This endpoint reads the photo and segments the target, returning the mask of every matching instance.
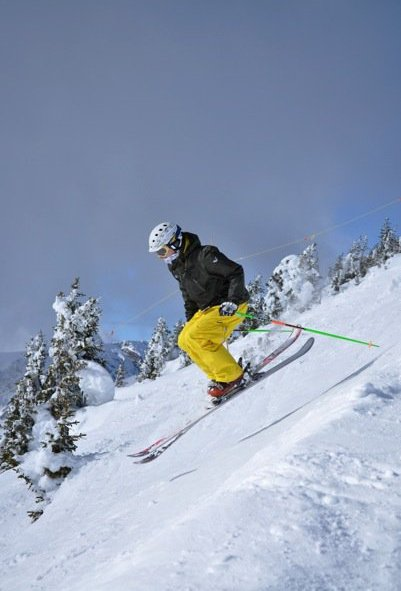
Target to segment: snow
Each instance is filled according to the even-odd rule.
[[[320,304],[297,316],[286,314],[289,322],[380,344],[380,349],[317,336],[314,347],[305,357],[252,388],[197,425],[153,463],[136,466],[127,455],[183,425],[206,409],[205,378],[195,366],[175,371],[169,365],[161,378],[118,389],[113,400],[79,410],[77,430],[87,435],[79,441],[77,465],[61,486],[39,520],[31,525],[24,512],[35,508],[32,492],[9,471],[0,475],[0,590],[64,591],[174,591],[378,591],[401,590],[401,350],[399,334],[401,275],[401,255],[390,260],[386,269],[373,268],[358,286],[350,286],[337,296],[324,295]],[[270,350],[287,335],[262,336],[254,334],[230,346],[236,356],[245,348],[248,355]]]
[[[114,383],[108,371],[99,364],[92,361],[86,361],[86,367],[78,372],[81,390],[83,391],[86,405],[98,405],[113,400],[115,392]]]

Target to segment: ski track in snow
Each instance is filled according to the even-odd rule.
[[[79,429],[88,434],[79,444],[80,468],[64,482],[38,522],[30,524],[25,512],[35,506],[26,485],[9,472],[0,475],[0,591],[177,591],[378,591],[400,591],[401,587],[401,350],[396,319],[400,317],[401,256],[391,260],[388,270],[374,269],[357,288],[352,286],[338,296],[324,298],[321,304],[294,320],[308,326],[379,342],[381,349],[372,349],[321,337],[304,358],[246,392],[203,421],[151,464],[136,466],[126,454],[183,425],[205,409],[205,380],[193,366],[175,373],[173,363],[161,379],[120,389],[114,401],[81,410]],[[252,335],[232,346],[237,354],[242,346],[251,351],[268,350],[279,340]]]

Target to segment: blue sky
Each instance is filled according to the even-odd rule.
[[[164,315],[171,323],[183,314],[179,296],[131,322],[127,322],[177,287],[162,264],[147,253],[148,232],[160,221],[171,220],[200,235],[203,242],[214,243],[235,259],[334,225],[400,197],[401,77],[401,4],[397,1],[346,0],[208,1],[26,1],[0,1],[0,66],[2,97],[0,146],[2,213],[0,225],[2,287],[0,312],[0,351],[20,348],[41,328],[49,335],[55,319],[51,306],[57,291],[68,291],[72,278],[79,274],[84,293],[102,298],[104,331],[121,337],[148,338],[158,316]],[[321,237],[318,244],[324,268],[361,233],[368,233],[372,243],[386,214],[400,231],[400,208],[396,206]],[[288,252],[284,250],[243,262],[248,280],[258,272],[267,276]]]

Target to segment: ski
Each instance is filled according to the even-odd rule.
[[[312,338],[308,339],[302,347],[292,355],[269,370],[265,371],[261,371],[265,366],[273,361],[283,352],[295,342],[302,332],[301,329],[296,329],[296,331],[284,342],[258,364],[249,382],[236,388],[225,396],[218,400],[218,403],[194,420],[190,422],[184,427],[170,435],[160,438],[147,447],[139,451],[128,455],[128,457],[139,458],[135,463],[147,463],[152,461],[160,455],[187,432],[202,420],[218,409],[226,402],[256,383],[274,373],[307,353],[313,345],[314,339]]]

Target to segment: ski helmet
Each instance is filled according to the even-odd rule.
[[[173,224],[169,222],[162,222],[156,226],[151,232],[149,236],[149,252],[154,253],[158,251],[161,247],[172,244],[176,241],[179,243],[173,248],[178,250],[181,244],[182,233],[181,228],[177,224]]]

